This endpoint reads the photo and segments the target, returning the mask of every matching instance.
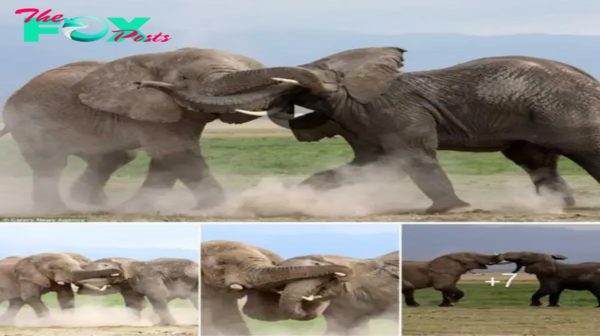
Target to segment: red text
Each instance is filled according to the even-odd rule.
[[[117,41],[122,38],[126,39],[131,37],[134,41],[138,42],[143,40],[144,36],[140,34],[137,30],[114,30],[113,33],[120,33],[115,36],[114,40]],[[142,42],[165,42],[172,39],[169,35],[163,35],[159,32],[158,34],[154,35],[147,35],[145,40]],[[128,32],[128,34],[125,33]],[[162,38],[162,40],[159,39]]]
[[[47,22],[51,21],[56,22],[60,22],[64,20],[63,15],[56,15],[52,17],[51,18],[49,14],[52,10],[50,9],[45,11],[38,15],[36,19],[37,22],[44,21],[42,22]],[[20,9],[15,12],[15,14],[30,13],[32,14],[26,18],[25,21],[26,23],[30,21],[32,19],[39,13],[39,9],[33,8],[23,8],[25,9]]]

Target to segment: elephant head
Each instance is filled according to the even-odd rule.
[[[271,290],[293,281],[320,277],[343,278],[351,275],[352,271],[347,267],[337,265],[315,266],[276,266],[265,250],[241,242],[215,240],[201,243],[201,275],[203,284],[214,288],[227,289],[238,291],[246,289],[258,289]]]
[[[484,254],[469,252],[455,252],[438,257],[432,260],[429,264],[429,268],[431,272],[450,274],[457,276],[464,274],[472,270],[479,269],[487,269],[487,266],[493,265],[511,263],[504,260],[504,254]]]
[[[366,48],[347,50],[304,65],[288,67],[275,67],[240,71],[223,78],[224,83],[242,83],[252,93],[231,93],[221,97],[203,94],[195,97],[197,102],[230,107],[241,102],[250,104],[266,106],[267,111],[250,111],[239,109],[235,111],[255,116],[268,116],[290,120],[294,104],[318,111],[328,117],[337,112],[334,108],[342,104],[350,108],[363,104],[367,104],[386,92],[400,73],[404,60],[403,56],[406,50],[394,47],[383,47],[379,48]]]
[[[25,281],[33,283],[44,288],[49,288],[55,283],[59,285],[76,284],[83,280],[95,278],[108,278],[120,275],[121,270],[116,268],[109,268],[101,270],[87,270],[82,268],[84,261],[88,259],[80,255],[71,253],[44,253],[24,258],[16,263],[15,268],[15,272],[19,281]]]
[[[211,49],[185,48],[172,51],[137,55],[125,57],[103,64],[96,70],[91,72],[73,87],[82,103],[95,109],[125,116],[137,120],[167,123],[180,121],[182,114],[182,107],[191,110],[211,113],[222,107],[206,104],[196,99],[197,95],[217,96],[239,92],[240,98],[228,101],[236,106],[250,108],[264,105],[258,104],[243,105],[244,101],[256,101],[248,97],[255,97],[256,93],[241,93],[251,87],[251,83],[247,83],[224,79],[239,71],[262,68],[262,64],[248,57]],[[222,121],[233,123],[246,122],[257,118],[236,113],[232,115],[223,115]],[[215,116],[204,113],[203,115],[207,122],[214,120]]]
[[[566,260],[568,257],[558,254],[548,254],[533,252],[510,252],[502,254],[504,260],[515,263],[516,267],[513,273],[518,273],[523,266],[525,266],[525,272],[530,274],[543,275],[548,275],[553,274],[556,270],[556,260]]]
[[[91,278],[76,282],[75,285],[81,287],[78,291],[78,295],[107,295],[121,292],[119,285],[138,277],[142,273],[146,271],[152,274],[152,266],[147,263],[128,258],[103,258],[89,263],[83,268],[87,271],[94,271],[98,272],[108,269],[115,269],[119,270],[110,277],[100,278]]]

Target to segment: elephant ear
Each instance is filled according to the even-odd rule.
[[[399,73],[404,61],[403,55],[407,50],[395,47],[382,47],[378,48],[363,48],[344,51],[302,66],[307,68],[319,70],[332,70],[338,72],[342,77],[338,79],[345,88],[350,96],[359,102],[365,104],[385,93]]]
[[[470,257],[464,253],[452,253],[447,255],[442,256],[435,259],[430,263],[430,268],[435,272],[445,272],[455,274],[463,274],[466,267],[468,270],[477,268],[479,265]]]
[[[134,82],[148,80],[158,80],[151,69],[147,68],[137,57],[133,56],[106,63],[90,73],[76,84],[73,88],[81,102],[90,107],[95,109],[120,115],[136,120],[169,123],[180,121],[182,114],[181,109],[169,95],[161,91],[149,88],[138,89]]]

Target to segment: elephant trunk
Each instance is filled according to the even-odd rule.
[[[100,270],[81,270],[72,272],[72,281],[75,283],[90,279],[99,278],[107,278],[119,276],[122,274],[122,271],[118,269],[104,269]]]
[[[221,77],[210,85],[216,85],[216,89],[212,89],[212,95],[195,95],[191,100],[198,104],[235,107],[243,104],[245,109],[255,110],[267,108],[277,97],[291,90],[295,90],[298,86],[310,89],[317,94],[325,94],[337,91],[339,88],[336,81],[331,81],[325,82],[321,77],[323,74],[304,68],[298,67],[275,67],[235,72]],[[268,85],[274,85],[274,87],[270,87],[262,90],[233,94],[225,96],[221,95],[233,91],[257,89]],[[278,83],[287,83],[282,85],[276,85]]]
[[[290,319],[303,321],[315,319],[324,310],[323,305],[327,305],[328,307],[329,302],[312,302],[316,299],[315,295],[323,284],[323,279],[308,279],[288,284],[281,293],[281,297],[279,303],[279,307],[286,317]]]
[[[270,288],[288,283],[293,281],[314,278],[330,276],[334,275],[335,277],[346,278],[352,274],[352,270],[348,267],[337,265],[328,265],[324,266],[267,266],[256,269],[250,282],[252,287],[263,287]]]

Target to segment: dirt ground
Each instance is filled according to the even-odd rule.
[[[113,326],[109,327],[74,327],[52,328],[34,328],[12,327],[0,327],[0,335],[5,336],[94,336],[123,336],[146,335],[181,336],[194,336],[198,335],[198,326],[192,326],[156,327],[122,326]]]
[[[198,222],[289,221],[312,222],[335,221],[418,222],[521,222],[532,221],[555,222],[589,222],[600,221],[600,187],[587,176],[568,176],[567,180],[575,188],[578,206],[564,211],[560,210],[552,200],[542,199],[535,194],[529,180],[522,176],[456,176],[450,176],[455,183],[458,194],[474,206],[475,211],[464,213],[429,215],[423,213],[430,203],[408,179],[393,186],[386,185],[350,186],[327,192],[319,192],[293,187],[303,176],[255,177],[218,176],[229,193],[229,202],[220,208],[204,212],[192,211],[193,199],[187,190],[180,184],[160,201],[156,211],[135,214],[115,213],[112,209],[130,196],[141,183],[141,179],[115,178],[108,183],[107,192],[112,204],[108,208],[96,209],[73,203],[68,205],[79,212],[56,217],[36,219],[30,212],[30,177],[0,179],[4,191],[0,196],[0,221],[79,221],[83,220],[103,222],[108,221],[193,221]],[[62,198],[67,199],[65,192]]]
[[[589,222],[600,221],[600,187],[590,176],[565,176],[566,181],[575,189],[578,206],[564,211],[560,209],[558,200],[551,198],[541,198],[535,194],[531,181],[526,176],[494,175],[450,175],[459,196],[473,205],[475,211],[447,214],[427,215],[423,212],[431,203],[409,179],[396,183],[385,183],[350,186],[324,192],[299,188],[295,185],[306,176],[215,176],[223,184],[229,195],[227,204],[210,211],[192,211],[193,199],[189,192],[180,184],[160,201],[156,208],[133,214],[115,212],[115,207],[128,198],[141,184],[143,178],[112,178],[107,187],[107,192],[111,203],[106,208],[90,208],[74,203],[67,204],[77,212],[60,216],[63,221],[179,221],[199,222],[286,221],[315,222],[331,221],[422,222]],[[31,178],[0,177],[1,188],[0,205],[0,221],[56,221],[58,218],[36,218],[30,213],[31,205],[30,196]],[[203,136],[270,136],[291,136],[290,131],[276,126],[269,122],[256,122],[233,126],[220,123],[211,123]],[[67,187],[73,177],[66,176],[63,180],[63,189]],[[63,199],[67,200],[66,194],[63,190]]]
[[[594,308],[559,308],[547,309],[517,308],[456,308],[449,309],[426,307],[421,307],[403,312],[403,335],[451,336],[492,336],[559,335],[587,336],[598,335],[598,311]]]

